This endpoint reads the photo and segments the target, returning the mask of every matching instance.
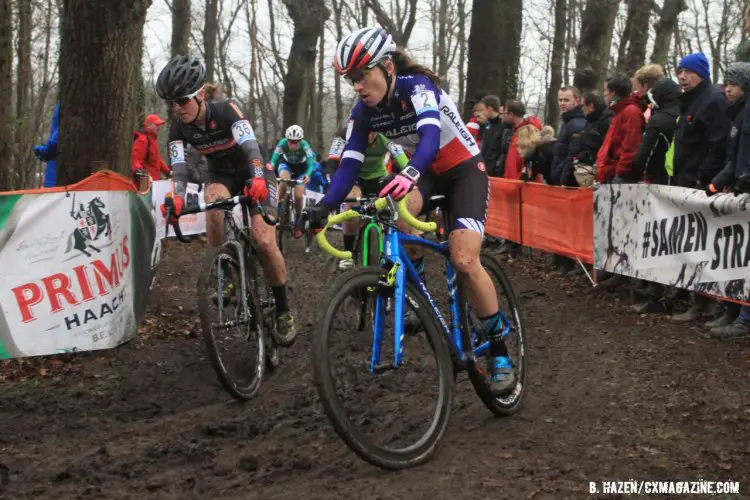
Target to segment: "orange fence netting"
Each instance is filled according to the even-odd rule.
[[[0,195],[42,194],[45,193],[75,191],[136,191],[132,178],[129,178],[110,170],[104,170],[95,173],[88,177],[74,184],[49,188],[41,188],[4,192],[0,193]]]
[[[497,178],[490,178],[490,199],[486,227],[489,234],[511,240],[521,244],[553,253],[577,258],[586,263],[593,264],[593,191],[589,189],[572,189],[533,183],[528,183]]]

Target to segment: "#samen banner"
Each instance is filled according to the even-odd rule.
[[[142,317],[155,267],[158,261],[154,222],[148,199],[126,191],[74,191],[70,192],[0,196],[0,259],[3,271],[0,277],[0,358],[28,356],[110,348],[132,338],[136,332],[136,317]]]
[[[701,191],[671,186],[635,184],[613,184],[598,187],[594,195],[594,246],[596,267],[603,270],[744,302],[750,302],[750,195],[721,194],[709,198]]]

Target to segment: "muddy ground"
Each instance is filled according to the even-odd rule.
[[[655,480],[741,480],[741,497],[750,498],[750,382],[750,344],[746,341],[722,342],[708,338],[705,329],[673,325],[667,316],[637,316],[628,310],[635,298],[622,291],[614,292],[591,288],[583,276],[554,275],[540,256],[507,265],[526,314],[530,368],[529,391],[521,412],[509,418],[495,418],[485,409],[462,374],[459,378],[449,427],[433,458],[424,466],[400,472],[386,472],[360,461],[333,432],[312,385],[309,357],[309,335],[326,293],[326,265],[318,253],[303,255],[301,242],[294,243],[289,260],[302,339],[283,353],[283,365],[266,380],[257,399],[239,405],[219,385],[205,355],[196,314],[193,274],[203,249],[201,242],[186,246],[167,241],[148,316],[139,339],[116,349],[61,358],[4,363],[0,385],[0,498],[145,498],[350,499],[587,498],[589,481],[638,479]],[[409,420],[409,405],[401,416]]]

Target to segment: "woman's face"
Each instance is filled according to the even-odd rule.
[[[175,116],[176,116],[184,123],[190,123],[195,120],[200,110],[199,102],[195,98],[191,98],[186,101],[177,100],[172,102],[172,110]],[[197,97],[201,102],[205,97],[205,91],[202,91]]]
[[[386,78],[383,69],[377,67],[370,69],[360,70],[346,76],[347,80],[351,83],[355,92],[362,101],[369,107],[375,107],[384,99],[387,88]],[[392,74],[394,68],[391,60],[384,63],[386,71]]]

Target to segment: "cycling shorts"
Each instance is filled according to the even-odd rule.
[[[209,184],[217,183],[223,185],[229,192],[231,197],[243,194],[246,181],[252,177],[251,169],[247,166],[236,170],[233,174],[226,171],[214,171],[209,168]],[[264,168],[264,177],[269,193],[266,199],[261,203],[267,214],[276,217],[277,195],[277,188],[275,175],[272,170]],[[259,214],[259,210],[256,206],[251,211],[251,216]]]
[[[285,171],[290,173],[292,179],[301,179],[306,174],[308,167],[306,162],[301,163],[293,164],[283,162],[279,164],[278,171],[279,175]]]
[[[367,197],[371,195],[377,195],[384,186],[381,186],[381,182],[383,178],[368,179],[364,179],[358,178],[356,184],[360,189],[362,193],[362,197]]]
[[[429,196],[446,195],[447,207],[449,207],[451,229],[467,229],[480,233],[483,237],[485,228],[487,209],[489,201],[489,180],[484,163],[479,155],[459,164],[452,168],[439,174],[431,172],[419,178],[418,187],[424,199],[422,215],[430,211]]]

